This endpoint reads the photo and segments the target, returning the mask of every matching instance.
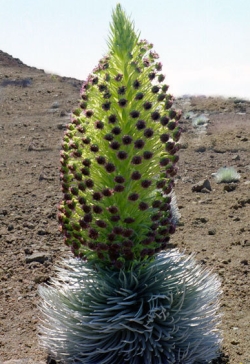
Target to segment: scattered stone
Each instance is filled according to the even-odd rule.
[[[209,229],[208,231],[208,235],[215,235],[216,233],[216,229]]]
[[[25,254],[29,255],[33,254],[33,250],[30,248],[28,247],[24,249]]]
[[[241,220],[239,217],[235,217],[234,216],[233,221],[237,222]]]
[[[199,192],[204,193],[210,193],[211,191],[210,190],[206,188],[201,188],[203,189]]]
[[[249,245],[250,247],[250,239],[249,241],[247,240],[244,241],[244,246],[248,247]]]
[[[14,225],[13,224],[9,224],[7,229],[9,230],[7,231],[11,231],[14,230]]]
[[[237,184],[233,183],[229,183],[231,184],[227,184],[223,186],[223,191],[230,192],[234,191],[237,187]]]
[[[199,152],[202,153],[206,151],[206,147],[204,146],[200,146],[196,148],[195,151],[195,152]]]
[[[248,260],[245,259],[240,262],[240,263],[244,265],[248,265]]]
[[[220,147],[214,147],[213,150],[215,153],[222,153],[220,154],[226,153],[227,149],[226,151],[226,148]]]
[[[233,345],[238,345],[240,342],[236,340],[232,340],[231,343]]]
[[[57,125],[57,129],[62,130],[66,130],[67,128],[67,123],[60,123],[58,124]]]
[[[59,107],[59,103],[56,101],[54,102],[53,103],[51,107],[53,108],[51,109],[57,109]]]
[[[29,229],[34,229],[35,227],[36,226],[32,223],[28,222],[24,222],[23,227],[27,227]]]
[[[42,264],[46,261],[52,261],[52,256],[50,254],[46,253],[34,253],[31,255],[26,257],[25,260],[27,264],[30,263],[34,262],[38,262]]]
[[[234,161],[236,161],[240,160],[240,156],[238,154],[232,157],[233,162]]]
[[[37,232],[38,235],[47,235],[48,233],[49,232],[43,229],[39,229]]]
[[[203,188],[204,189],[210,192],[212,191],[211,185],[209,180],[207,179],[206,179],[199,181],[199,182],[192,186],[192,192],[202,192]]]
[[[49,282],[47,281],[51,278],[47,275],[40,275],[34,278],[34,283],[39,284],[46,282]]]
[[[5,209],[0,209],[0,215],[7,216],[8,215],[8,211]]]
[[[223,276],[225,272],[225,269],[223,268],[221,268],[218,272],[219,275]]]

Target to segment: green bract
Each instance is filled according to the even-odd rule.
[[[118,4],[112,16],[113,21],[110,27],[109,50],[108,55],[101,60],[82,87],[79,108],[74,111],[63,140],[61,156],[61,177],[64,196],[60,207],[59,218],[67,245],[71,246],[72,250],[75,255],[84,259],[95,260],[102,264],[119,268],[126,266],[130,268],[131,262],[140,261],[152,256],[166,247],[171,235],[175,230],[175,219],[172,218],[170,193],[173,187],[173,178],[176,173],[177,151],[181,131],[178,122],[181,114],[172,108],[173,97],[167,93],[168,87],[164,82],[164,76],[161,72],[162,66],[158,60],[158,56],[147,41],[139,41],[133,25]]]

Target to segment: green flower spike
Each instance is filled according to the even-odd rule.
[[[176,167],[178,146],[181,130],[178,124],[180,113],[172,109],[173,97],[167,93],[168,87],[164,82],[164,76],[161,72],[162,66],[158,61],[158,56],[147,41],[139,41],[139,35],[134,31],[134,27],[118,4],[112,16],[113,21],[110,27],[109,52],[99,63],[82,86],[80,107],[73,112],[72,118],[64,137],[61,156],[61,175],[64,198],[60,207],[59,218],[65,238],[66,244],[70,246],[75,256],[92,261],[97,261],[104,266],[129,269],[132,263],[141,261],[149,258],[166,247],[171,235],[175,230],[175,221],[172,217],[171,208],[171,193],[174,183],[173,178],[177,171]]]

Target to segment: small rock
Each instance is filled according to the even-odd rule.
[[[38,262],[42,264],[46,261],[51,261],[52,259],[51,255],[50,255],[46,253],[33,253],[33,254],[26,257],[25,259],[26,263]]]
[[[6,216],[8,213],[9,212],[5,209],[0,209],[0,215]]]
[[[57,129],[62,130],[66,130],[67,128],[67,124],[65,123],[61,123],[57,124]]]
[[[12,224],[8,225],[8,229],[7,227],[8,231],[12,231],[14,229],[14,225]]]
[[[232,157],[233,162],[234,161],[236,161],[240,160],[240,156],[238,155],[236,155]]]
[[[235,217],[234,216],[233,221],[237,222],[241,220],[239,217]]]
[[[246,240],[244,242],[244,246],[250,246],[250,241]]]
[[[46,235],[49,233],[47,231],[43,229],[39,229],[37,232],[38,235]]]
[[[216,229],[209,229],[208,231],[208,235],[215,235],[216,233]]]
[[[229,183],[231,184],[228,184],[224,185],[223,190],[227,192],[231,192],[235,190],[237,186],[237,184]]]
[[[54,102],[53,103],[51,107],[54,109],[58,108],[59,107],[59,103],[56,101]]]
[[[27,227],[29,229],[34,229],[35,227],[36,226],[32,223],[28,222],[24,222],[23,227]]]
[[[206,147],[204,146],[200,146],[196,148],[195,151],[195,152],[204,153],[206,151]]]
[[[192,192],[202,192],[203,189],[205,189],[209,191],[212,191],[211,185],[209,180],[207,179],[206,179],[199,181],[199,182],[192,186]]]
[[[203,189],[199,192],[204,193],[210,193],[211,191],[210,190],[206,188],[201,188]]]
[[[49,276],[45,275],[40,275],[36,277],[35,276],[34,281],[37,285],[38,284],[45,282],[47,282],[49,280]]]
[[[240,342],[236,340],[232,340],[231,343],[233,345],[238,345]]]
[[[240,263],[244,265],[248,265],[248,260],[245,259],[240,262]]]
[[[225,269],[223,268],[219,270],[218,273],[219,275],[223,276],[225,272]]]

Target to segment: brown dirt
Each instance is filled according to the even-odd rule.
[[[77,80],[48,74],[41,70],[25,66],[22,62],[0,51],[0,226],[0,363],[19,364],[46,364],[46,353],[39,348],[37,329],[39,318],[37,289],[39,284],[47,282],[54,273],[54,263],[68,255],[68,248],[64,246],[62,238],[58,232],[57,207],[61,197],[59,177],[59,152],[64,125],[69,121],[69,113],[77,104],[81,82]],[[210,120],[206,132],[202,133],[193,127],[191,121],[183,117],[180,122],[184,130],[180,153],[179,172],[176,181],[176,193],[181,215],[180,225],[172,240],[173,245],[188,253],[196,252],[198,261],[220,275],[223,287],[223,293],[221,309],[223,315],[221,327],[224,339],[221,358],[217,363],[250,364],[250,302],[249,279],[250,253],[250,103],[236,98],[188,97],[176,101],[185,111],[192,110],[199,114],[206,112]],[[216,184],[211,175],[224,165],[234,166],[241,175],[240,182],[234,185],[235,189],[230,192],[225,191],[225,184]],[[209,178],[212,188],[211,192],[192,192],[192,186],[204,178]],[[21,81],[30,79],[29,84]]]

